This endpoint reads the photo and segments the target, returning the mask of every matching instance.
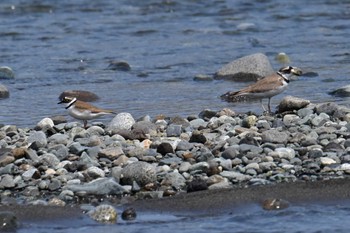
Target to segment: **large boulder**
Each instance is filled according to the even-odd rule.
[[[226,79],[236,81],[255,81],[265,76],[273,73],[274,71],[267,56],[261,53],[258,53],[246,56],[233,61],[224,66],[215,73],[215,79]]]
[[[90,102],[98,100],[99,98],[96,94],[88,91],[78,90],[69,90],[62,92],[59,97],[59,100],[61,100],[65,97],[76,97],[78,100]]]

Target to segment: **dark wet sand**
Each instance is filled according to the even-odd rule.
[[[256,203],[260,203],[267,198],[279,198],[289,201],[291,204],[305,202],[326,202],[333,201],[350,200],[350,179],[337,179],[335,180],[308,182],[282,183],[273,185],[255,186],[247,188],[239,188],[223,190],[209,190],[177,195],[176,196],[159,199],[138,200],[128,205],[135,208],[137,212],[143,211],[152,212],[187,213],[201,212],[207,214],[218,214],[232,211],[235,207],[246,204]],[[15,213],[19,221],[47,221],[63,219],[81,219],[84,215],[78,207],[59,207],[37,206],[0,206],[0,211],[11,211]]]

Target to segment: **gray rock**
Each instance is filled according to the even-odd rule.
[[[281,144],[286,144],[288,140],[289,136],[286,132],[281,132],[275,129],[269,129],[271,130],[267,130],[263,132],[262,133],[262,138],[264,142],[267,142]]]
[[[45,118],[43,119],[37,123],[36,127],[40,129],[51,128],[54,126],[54,123],[52,119],[50,118]]]
[[[65,134],[58,133],[53,135],[48,138],[48,142],[54,144],[60,144],[67,145],[69,140],[69,136]]]
[[[168,126],[166,130],[167,137],[179,137],[182,132],[182,126],[180,125],[176,125],[172,124]]]
[[[278,112],[282,113],[288,111],[298,110],[307,106],[311,102],[308,100],[303,99],[296,97],[291,96],[287,96],[285,97],[284,97],[278,106]]]
[[[203,128],[207,126],[207,121],[206,123],[203,119],[199,118],[197,119],[192,120],[189,122],[192,128],[197,129],[201,127]]]
[[[220,70],[215,73],[215,79],[227,79],[239,81],[255,81],[264,76],[274,73],[274,71],[267,56],[261,53],[258,53],[250,55],[235,60],[221,68]]]
[[[6,66],[1,66],[0,69],[0,79],[13,79],[15,76],[14,72],[10,67]]]
[[[129,164],[123,168],[122,172],[121,173],[121,183],[127,185],[132,185],[132,182],[135,181],[140,185],[143,186],[149,183],[157,182],[156,181],[157,177],[156,176],[156,172],[155,167],[148,163],[139,161],[141,162],[136,162]]]
[[[66,189],[70,190],[74,192],[85,192],[90,195],[120,195],[126,193],[126,189],[115,181],[113,178],[98,178],[88,183],[80,184],[70,184],[66,186]]]
[[[333,91],[332,91],[328,93],[337,97],[349,97],[350,95],[350,85],[345,85],[347,86],[344,86]]]
[[[89,167],[86,171],[87,175],[92,178],[94,179],[99,178],[105,177],[105,172],[101,169],[97,167],[93,166]]]
[[[245,175],[239,172],[231,171],[224,171],[220,173],[220,175],[228,179],[233,182],[238,182],[249,181],[252,177],[249,175]]]
[[[58,158],[53,154],[49,153],[46,153],[40,156],[39,157],[40,162],[44,165],[48,166],[52,168],[55,168],[59,163],[60,162]]]
[[[87,149],[87,148],[83,146],[78,142],[74,142],[68,146],[69,150],[69,152],[75,154],[79,155],[84,151]]]
[[[107,158],[111,160],[112,161],[118,158],[119,156],[124,155],[124,153],[121,147],[108,147],[110,148],[102,149],[100,150],[98,154],[99,157],[102,158]]]
[[[190,150],[195,146],[191,143],[183,140],[181,141],[177,144],[176,150],[179,151],[186,151]]]
[[[60,180],[56,179],[52,179],[48,186],[48,188],[50,191],[54,191],[60,189],[62,184]]]
[[[166,174],[164,178],[161,183],[161,185],[167,186],[171,186],[172,187],[176,190],[180,190],[184,188],[186,184],[186,180],[180,173],[176,172],[172,172],[167,174]]]
[[[1,99],[8,98],[10,95],[9,91],[6,86],[5,86],[1,84],[0,85],[0,97]]]
[[[117,133],[118,131],[125,130],[131,130],[132,126],[135,124],[135,120],[134,119],[130,113],[127,113],[123,112],[125,113],[120,113],[115,116],[110,123],[107,129],[107,131],[111,131],[113,133]]]
[[[207,162],[198,162],[200,163],[196,163],[192,165],[189,169],[189,172],[198,171],[200,171],[206,173],[208,171],[209,167],[209,163]]]
[[[29,169],[22,174],[22,176],[23,180],[28,181],[34,178],[35,179],[41,178],[40,177],[40,173],[36,168],[33,168]]]
[[[35,131],[31,132],[27,140],[29,144],[35,144],[35,146],[31,148],[35,149],[45,147],[47,144],[47,139],[45,133],[41,131]]]
[[[135,134],[140,134],[153,136],[157,135],[157,126],[153,123],[149,121],[143,120],[144,121],[139,121],[133,124],[132,126],[132,130],[134,133]]]
[[[13,176],[8,174],[6,174],[1,177],[0,186],[1,189],[7,188],[11,188],[15,187],[15,184]]]

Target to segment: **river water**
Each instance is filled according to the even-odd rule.
[[[315,72],[319,75],[315,77],[302,77],[291,83],[288,90],[282,94],[271,99],[274,108],[286,94],[308,99],[314,102],[335,101],[339,103],[347,104],[347,100],[330,96],[328,92],[348,84],[350,52],[348,40],[350,32],[350,2],[330,0],[308,1],[297,0],[293,1],[261,0],[250,1],[240,0],[233,1],[225,0],[207,1],[203,0],[179,1],[170,1],[152,0],[148,1],[128,0],[75,1],[65,0],[55,1],[13,0],[0,2],[0,66],[10,66],[14,71],[16,76],[14,80],[0,80],[10,90],[10,98],[1,100],[0,123],[31,127],[45,117],[67,114],[57,102],[59,94],[66,90],[85,90],[95,92],[100,98],[95,105],[121,112],[129,112],[136,118],[146,115],[153,117],[159,114],[168,116],[197,114],[204,109],[220,110],[227,107],[237,112],[253,111],[261,114],[261,103],[227,103],[220,100],[219,96],[227,91],[240,89],[248,84],[219,80],[205,82],[192,80],[198,74],[211,75],[224,65],[237,58],[259,52],[266,54],[276,70],[282,66],[275,61],[275,55],[283,51],[291,58],[291,65],[297,66],[308,72]],[[106,69],[111,61],[126,61],[132,67],[130,72],[116,71]],[[112,118],[108,116],[100,121],[108,122]]]
[[[260,103],[223,103],[218,97],[227,91],[240,89],[248,84],[219,80],[198,82],[193,79],[198,74],[211,75],[228,62],[241,57],[259,52],[266,54],[276,70],[282,66],[275,61],[276,54],[283,52],[289,55],[292,65],[317,73],[316,77],[302,76],[291,83],[287,91],[272,99],[272,106],[276,106],[284,95],[291,95],[311,100],[316,103],[330,101],[348,105],[348,99],[331,96],[328,92],[349,84],[350,38],[350,1],[324,0],[313,1],[243,0],[230,1],[226,0],[190,0],[186,1],[158,0],[141,1],[137,0],[102,0],[98,1],[70,0],[51,1],[27,0],[0,1],[0,66],[9,66],[15,71],[15,80],[0,80],[10,90],[10,98],[1,100],[0,123],[33,128],[44,117],[67,114],[57,103],[59,94],[66,90],[85,90],[94,92],[101,98],[93,104],[120,112],[129,112],[136,118],[146,115],[186,116],[199,113],[203,109],[219,110],[226,107],[238,112],[261,111]],[[163,232],[170,229],[174,232],[219,232],[322,232],[348,229],[350,210],[344,206],[332,205],[297,206],[282,212],[267,213],[253,208],[246,213],[232,216],[209,216],[193,218],[172,216],[160,223],[152,220],[133,224],[120,224],[115,227],[94,225],[63,230],[34,226],[38,232],[99,232],[111,231],[144,232]],[[125,61],[131,65],[131,70],[127,72],[106,69],[111,61]],[[283,222],[289,223],[291,227],[285,228]],[[108,123],[110,117],[100,119]]]

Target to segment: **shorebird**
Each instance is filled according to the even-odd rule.
[[[266,109],[262,103],[262,99],[268,98],[268,109],[269,113],[271,112],[270,101],[272,97],[283,92],[287,87],[289,82],[289,78],[293,75],[301,76],[302,72],[299,68],[290,66],[282,68],[274,74],[269,75],[264,77],[255,83],[249,86],[238,91],[230,92],[224,93],[226,94],[221,95],[221,99],[230,102],[235,102],[248,99],[260,99],[264,112],[266,112]]]
[[[63,97],[61,101],[58,104],[66,103],[66,107],[65,107],[68,111],[69,115],[76,119],[83,120],[84,126],[84,128],[87,128],[87,121],[93,119],[109,114],[116,114],[116,113],[110,110],[101,109],[90,104],[86,102],[78,100],[74,97]]]

